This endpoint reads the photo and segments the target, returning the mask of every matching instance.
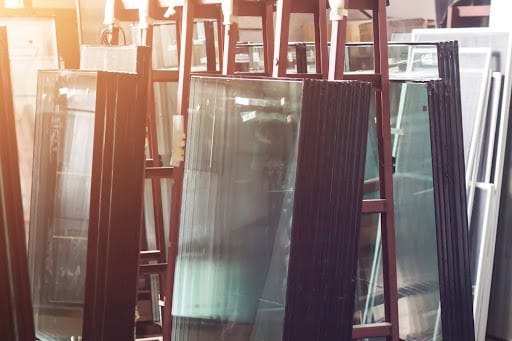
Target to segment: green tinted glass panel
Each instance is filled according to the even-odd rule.
[[[392,145],[395,162],[395,171],[393,176],[398,280],[400,332],[400,338],[411,340],[422,339],[441,340],[439,282],[436,231],[433,192],[431,147],[427,89],[425,84],[417,83],[391,83],[392,112],[393,138]],[[362,316],[360,323],[366,324],[384,321],[384,306],[381,261],[380,234],[377,229],[374,248],[366,248],[375,252],[371,256],[367,251],[360,254],[360,269],[365,257],[372,259],[372,271],[360,272],[359,287],[368,287],[368,292],[359,292],[356,298],[356,312]]]
[[[191,85],[188,138],[182,203],[179,254],[177,260],[173,307],[174,325],[173,340],[219,340],[230,337],[237,340],[279,340],[282,333],[291,224],[295,179],[300,107],[303,82],[295,81],[218,79],[214,78],[194,78]]]

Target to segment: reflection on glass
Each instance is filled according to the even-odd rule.
[[[162,163],[167,166],[169,164],[171,157],[171,148],[172,126],[173,117],[176,113],[177,107],[177,94],[178,82],[153,83],[154,94],[156,123],[158,144],[158,151],[162,159]]]
[[[18,149],[20,168],[20,174],[25,221],[27,228],[29,219],[32,175],[34,130],[37,77],[37,69],[58,69],[57,45],[54,18],[36,18],[22,17],[16,18],[0,17],[0,24],[7,26],[13,97],[16,122],[16,131],[18,139]],[[16,1],[12,3],[20,3],[23,7],[23,2]]]
[[[84,292],[91,178],[92,154],[97,73],[88,72],[70,72],[42,71],[39,75],[37,112],[36,119],[36,146],[33,177],[32,208],[30,230],[30,268],[35,321],[37,336],[42,340],[70,340],[70,336],[80,336],[82,331],[82,312]]]
[[[179,254],[177,260],[173,307],[173,340],[279,340],[282,334],[292,213],[297,153],[297,139],[302,87],[301,82],[268,80],[232,80],[209,78],[192,78],[189,125],[181,217]]]
[[[261,43],[237,43],[236,56],[235,60],[237,72],[251,72],[260,73],[265,71],[264,63],[265,57],[263,46]],[[297,62],[303,61],[306,73],[316,73],[315,47],[313,43],[290,43],[288,47],[287,62],[287,74],[294,74],[298,73],[298,69]]]
[[[393,179],[394,193],[397,258],[400,331],[400,337],[406,340],[426,339],[431,340],[441,340],[442,332],[439,317],[439,280],[437,256],[437,246],[432,177],[432,163],[427,89],[424,84],[414,83],[403,84],[391,83],[391,98],[400,103],[392,113],[394,139],[393,152],[396,159],[395,173]],[[370,280],[368,287],[372,289],[367,296],[360,296],[355,302],[365,302],[362,314],[366,318],[362,323],[382,322],[384,318],[382,282],[380,265],[381,250],[375,246]],[[380,246],[380,234],[378,233],[375,245]]]
[[[153,50],[152,54],[153,58],[153,69],[178,69],[177,33],[175,21],[163,24],[156,24],[153,28]]]
[[[439,77],[438,66],[438,50],[436,44],[413,45],[409,44],[395,44],[389,45],[389,57],[388,61],[390,74],[391,79],[410,79],[433,78]],[[366,43],[349,45],[346,47],[347,61],[345,66],[348,72],[366,72],[374,70],[374,65],[373,46]]]
[[[139,297],[138,306],[139,322],[149,321],[158,323],[161,322],[160,295],[160,280],[158,275],[140,275],[139,278],[138,288],[139,292],[150,292],[149,297],[144,296],[144,298]],[[146,178],[144,189],[144,232],[142,236],[141,246],[141,250],[146,251],[160,250],[166,257],[167,250],[166,246],[162,249],[158,246],[155,224],[155,214],[153,199],[153,193],[152,180]],[[160,184],[162,204],[162,213],[164,234],[159,237],[163,239],[163,243],[165,246],[169,236],[170,210],[170,206],[172,187],[171,179],[159,179]],[[158,263],[158,260],[152,260],[147,263]]]
[[[380,255],[380,250],[381,246],[380,239],[380,215],[376,214],[370,215],[362,215],[361,220],[358,260],[356,290],[356,299],[354,307],[354,324],[369,324],[375,322],[374,317],[370,308],[376,305],[381,305],[383,297],[382,276],[382,261]],[[377,237],[379,239],[376,244]]]
[[[193,71],[206,71],[208,63],[208,48],[213,48],[215,51],[211,57],[215,59],[216,70],[219,70],[219,60],[218,41],[217,20],[196,20],[193,27],[192,56],[191,66]],[[178,70],[178,52],[176,22],[155,23],[153,30],[153,69],[161,69]]]
[[[370,112],[368,132],[367,151],[365,165],[365,175],[364,184],[363,199],[376,199],[380,198],[379,177],[378,147],[377,136],[377,126],[375,110],[375,98],[372,97],[370,105]]]
[[[141,47],[133,45],[123,46],[115,46],[81,45],[80,50],[80,69],[82,70],[101,71],[131,73],[137,73],[139,57],[143,51]]]
[[[402,78],[406,77],[425,78],[438,78],[437,63],[437,54],[436,45],[426,43],[417,45],[397,44],[389,45],[389,57],[388,61],[391,78]],[[345,68],[347,72],[373,72],[374,66],[373,46],[368,43],[354,43],[346,46],[346,59]],[[237,71],[264,72],[264,53],[263,46],[258,43],[239,43],[237,46],[237,61],[239,64]],[[315,47],[313,42],[306,42],[304,43],[290,43],[288,46],[288,56],[287,73],[292,74],[297,73],[297,62],[300,60],[305,60],[307,73],[316,73]],[[298,45],[304,45],[306,49],[300,49]]]

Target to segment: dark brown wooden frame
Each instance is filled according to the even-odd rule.
[[[98,72],[98,78],[92,172],[87,264],[83,330],[84,340],[128,340],[134,338],[136,296],[143,197],[144,175],[145,114],[147,95],[147,67],[139,75]]]
[[[356,269],[358,257],[358,247],[364,180],[364,169],[368,136],[369,107],[372,91],[370,83],[356,82],[338,82],[305,79],[304,85],[298,155],[287,284],[286,307],[283,340],[289,341],[302,340],[349,340],[352,334]]]
[[[473,26],[475,19],[489,18],[490,14],[490,5],[470,5],[466,6],[449,6],[447,10],[447,19],[446,24],[448,28],[463,27]]]
[[[387,45],[387,23],[386,8],[387,2],[383,0],[345,0],[346,9],[369,10],[373,11],[374,63],[374,73],[361,75],[344,73],[346,34],[346,19],[333,22],[331,37],[331,52],[329,58],[329,71],[320,65],[321,78],[327,75],[329,79],[347,79],[367,81],[372,83],[375,91],[377,122],[377,136],[379,155],[379,183],[381,199],[363,201],[362,210],[363,214],[381,213],[381,219],[383,258],[383,271],[385,310],[385,322],[371,325],[354,326],[353,339],[357,339],[369,337],[386,337],[388,341],[399,341],[396,253],[394,222],[393,191],[391,141],[388,56]],[[292,10],[291,0],[277,0],[277,17],[276,32],[281,32],[280,37],[276,39],[274,52],[277,60],[286,56],[282,50],[288,43],[288,28],[287,24]],[[315,30],[320,46],[316,46],[317,54],[322,62],[326,58],[327,42],[323,37],[321,20],[317,20]],[[280,77],[286,76],[284,67],[277,64],[272,75]],[[309,12],[313,11],[315,0],[309,4]],[[293,77],[314,77],[314,75],[299,75]],[[326,1],[320,0],[320,7]]]
[[[0,339],[4,340],[23,341],[35,339],[35,335],[30,291],[24,220],[21,193],[17,146],[10,72],[7,36],[7,30],[5,26],[0,26],[0,125],[2,129],[0,136],[0,274],[0,302],[0,318],[2,325],[0,329]]]

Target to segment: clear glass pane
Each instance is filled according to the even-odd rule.
[[[144,200],[145,235],[145,240],[142,241],[142,250],[158,250],[159,248],[157,242],[155,223],[153,197],[153,179],[145,179]],[[170,219],[170,206],[172,190],[172,180],[163,178],[158,180],[160,182],[160,186],[162,205],[162,213],[164,233],[163,236],[165,245],[167,245]],[[165,249],[160,251],[166,252],[168,248],[164,248]]]
[[[166,82],[164,83],[153,83],[155,107],[155,111],[158,143],[158,153],[160,154],[163,165],[168,166],[171,158],[171,143],[172,131],[173,115],[175,115],[177,110],[177,94],[178,82]]]
[[[367,151],[366,155],[363,199],[367,200],[370,199],[376,199],[380,198],[379,164],[379,160],[377,136],[377,126],[375,106],[375,98],[372,97],[370,105],[370,114],[368,132]]]
[[[354,325],[383,322],[383,308],[382,303],[383,299],[382,268],[380,232],[380,220],[381,218],[379,214],[374,214],[370,215],[362,215],[361,221],[357,274],[356,291],[356,298],[354,314]],[[380,309],[369,309],[375,306],[380,306]]]
[[[153,69],[178,69],[177,34],[175,22],[156,24],[153,28]]]
[[[85,280],[92,159],[97,74],[90,72],[60,72],[42,71],[39,78],[36,123],[36,144],[33,179],[32,208],[30,231],[30,265],[35,322],[37,335],[42,340],[69,340],[71,336],[82,335],[82,314]]]
[[[236,54],[235,58],[236,70],[238,72],[265,72],[264,63],[265,56],[264,53],[263,47],[260,43],[255,44],[247,43],[239,43],[236,48]]]
[[[173,307],[173,340],[194,339],[279,340],[282,334],[288,260],[296,165],[298,128],[302,88],[301,82],[266,80],[231,80],[194,78],[192,82],[187,151],[181,219],[179,254],[177,262]]]
[[[176,22],[165,23],[159,23],[154,26],[153,43],[153,69],[163,69],[178,70],[178,52]],[[215,62],[216,70],[219,70],[218,32],[217,20],[197,20],[194,24],[193,28],[192,55],[192,71],[207,71],[207,43],[212,43],[215,50]]]
[[[192,67],[192,71],[207,71],[206,49],[206,45],[205,28],[204,22],[200,21],[201,22],[195,22],[193,28],[192,57],[192,61],[191,65]]]
[[[392,106],[393,138],[393,155],[396,159],[395,174],[393,175],[397,256],[400,332],[400,338],[411,340],[421,339],[440,340],[442,336],[440,317],[439,276],[438,271],[436,231],[433,194],[432,165],[427,87],[423,84],[406,83],[408,84],[391,83],[391,98],[395,102]],[[368,296],[364,296],[365,292],[360,292],[356,302],[364,302],[363,316],[367,317],[364,323],[382,322],[384,318],[384,309],[382,295],[382,278],[379,274],[380,269],[376,269],[368,285]],[[379,247],[382,236],[377,231],[373,249],[372,264],[380,268],[381,251]],[[358,287],[365,287],[362,276]],[[364,258],[359,261],[361,273]],[[368,251],[360,256],[366,256]]]
[[[403,108],[395,114],[402,115],[400,129],[396,140],[396,169],[393,179],[394,188],[395,218],[399,296],[400,331],[401,337],[427,337],[436,341],[442,337],[438,315],[440,299],[439,294],[439,279],[437,253],[437,245],[433,191],[431,146],[427,88],[422,84],[392,84],[393,91],[399,91],[404,99]]]
[[[388,51],[389,57],[388,61],[391,79],[406,79],[439,78],[438,65],[437,46],[433,44],[418,45],[404,44],[391,44]],[[374,70],[374,65],[373,46],[366,43],[361,44],[347,45],[346,50],[347,59],[345,67],[348,72],[369,72]]]
[[[58,69],[57,45],[54,18],[32,18],[24,17],[14,18],[0,17],[0,23],[7,26],[9,45],[9,53],[11,68],[11,76],[16,124],[16,131],[18,139],[18,149],[20,168],[20,174],[25,223],[29,227],[30,200],[31,194],[33,157],[35,111],[37,80],[37,70],[42,69]]]

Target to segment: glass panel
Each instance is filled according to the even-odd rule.
[[[20,174],[25,222],[28,228],[29,220],[31,190],[33,157],[35,111],[37,78],[37,69],[58,69],[58,61],[56,37],[54,18],[31,18],[27,17],[13,18],[0,17],[0,24],[7,26],[13,96],[16,124],[16,131],[18,139],[18,149],[20,168]]]
[[[178,54],[176,30],[176,22],[159,23],[154,26],[153,42],[153,69],[165,69],[178,70]],[[213,38],[212,44],[215,49],[216,70],[219,70],[218,36],[217,25],[217,21],[213,20],[198,20],[194,23],[193,30],[192,71],[207,71],[207,38],[209,43],[211,38]],[[213,35],[209,37],[209,29],[213,29]]]
[[[159,275],[139,275],[138,288],[137,292],[138,294],[136,320],[138,325],[152,323],[161,321],[159,301],[160,301]],[[157,241],[154,216],[152,181],[151,179],[146,179],[144,189],[144,209],[145,229],[141,239],[141,250],[158,250],[159,248]],[[165,188],[165,185],[161,179],[162,185],[162,197],[170,197],[171,193],[171,188]],[[164,220],[164,230],[168,233],[169,220]],[[147,264],[154,264],[158,262],[157,260],[150,260]],[[164,249],[159,251],[165,252]],[[164,210],[167,207],[163,206]]]
[[[438,66],[437,47],[435,44],[416,45],[406,44],[393,44],[389,46],[389,57],[388,61],[391,78],[408,79],[431,78],[439,78]],[[365,43],[360,44],[347,45],[346,50],[347,57],[346,68],[348,72],[369,72],[374,70],[374,65],[373,46]]]
[[[391,97],[395,102],[400,101],[401,105],[394,104],[392,114],[394,125],[393,155],[396,159],[394,178],[395,223],[396,235],[399,302],[400,337],[407,340],[425,339],[432,340],[440,340],[442,336],[439,314],[439,280],[437,256],[437,246],[432,177],[432,163],[427,89],[424,84],[407,84],[391,83]],[[384,318],[383,300],[376,299],[382,287],[382,278],[376,274],[368,285],[375,291],[364,298],[364,291],[356,302],[366,300],[364,315],[373,317],[364,323],[382,322]],[[373,263],[379,266],[381,251],[379,247],[374,247]],[[377,237],[374,245],[380,245],[380,232]],[[380,270],[373,270],[378,274]]]
[[[379,164],[377,136],[377,127],[375,105],[375,97],[372,96],[370,107],[370,114],[368,132],[367,151],[365,165],[365,177],[363,197],[364,200],[372,199],[376,199],[380,198]]]
[[[476,173],[473,175],[473,169],[479,165],[480,155],[477,155],[477,146],[481,144],[481,140],[483,136],[483,129],[485,125],[484,114],[486,111],[489,92],[488,91],[489,81],[491,76],[490,72],[491,52],[489,48],[459,48],[460,70],[460,86],[462,105],[464,140],[464,155],[466,163],[466,168],[468,173],[467,178],[476,181]],[[436,47],[411,47],[409,54],[409,64],[407,67],[407,72],[412,72],[415,78],[423,76],[428,77],[435,77],[439,76],[438,65],[438,52]]]
[[[153,205],[152,179],[145,179],[144,194],[144,212],[145,232],[144,236],[141,242],[141,250],[158,250],[157,239],[155,228],[155,221]]]
[[[158,152],[161,156],[163,165],[168,167],[171,156],[171,144],[173,115],[176,114],[177,106],[177,94],[178,82],[166,82],[164,83],[153,83],[154,90],[156,123],[157,128],[158,146]]]
[[[35,322],[37,335],[41,340],[69,340],[71,336],[82,335],[82,315],[86,265],[93,140],[97,74],[90,72],[57,72],[45,71],[40,73],[38,88],[38,99],[36,121],[36,147],[33,178],[32,209],[32,218],[30,228],[30,263]]]
[[[393,84],[393,91],[400,91],[404,99],[403,110],[396,115],[402,115],[400,133],[397,138],[396,156],[396,170],[394,175],[395,219],[399,292],[400,333],[402,337],[426,337],[435,340],[442,337],[438,319],[439,301],[439,283],[436,230],[434,209],[430,131],[427,89],[423,84]]]
[[[231,80],[194,78],[192,82],[189,124],[181,220],[179,255],[177,260],[173,307],[174,325],[173,340],[199,339],[204,340],[280,340],[284,321],[284,306],[296,166],[298,129],[302,83],[297,81],[255,80]]]
[[[250,44],[238,43],[236,49],[235,63],[236,65],[236,71],[241,72],[264,72],[264,52],[262,44]]]
[[[393,78],[436,78],[439,76],[437,68],[437,49],[435,44],[395,44],[389,45],[389,58],[390,76]],[[345,67],[347,72],[373,72],[374,66],[373,47],[368,43],[354,43],[346,46],[346,63]],[[237,71],[264,72],[264,67],[263,61],[264,59],[263,46],[258,43],[238,43],[237,48],[237,63],[240,63]],[[305,45],[305,51],[297,48],[298,43],[290,43],[288,47],[288,60],[287,73],[297,73],[297,65],[298,53],[304,54],[307,66],[307,73],[316,73],[315,47],[313,43],[309,42],[299,43]],[[242,66],[241,63],[247,63],[247,66]]]
[[[176,29],[176,22],[170,22],[163,24],[156,24],[153,28],[153,69],[178,69],[178,57]]]
[[[391,77],[398,78],[410,77],[421,78],[438,78],[437,63],[437,52],[435,44],[421,44],[413,45],[405,44],[395,44],[389,45],[389,64]],[[373,49],[372,45],[365,43],[356,43],[346,46],[346,63],[345,67],[347,72],[373,72],[374,66]],[[263,51],[263,45],[256,43],[239,43],[237,46],[237,60],[245,61],[248,60],[248,66],[239,71],[264,72],[264,67],[263,60],[264,56]],[[297,73],[297,65],[298,53],[302,53],[306,61],[308,73],[316,73],[315,47],[313,42],[299,43],[305,45],[305,51],[297,48],[298,43],[290,43],[288,47],[288,62],[287,73]],[[414,59],[410,57],[414,55]]]
[[[235,61],[237,66],[236,71],[245,72],[252,72],[259,73],[264,72],[264,50],[262,44],[258,43],[237,43],[237,52]],[[315,47],[313,43],[301,43],[299,44],[305,46],[305,51],[299,52],[304,54],[306,63],[307,73],[316,73]],[[292,74],[297,74],[297,55],[298,43],[289,43],[288,50],[287,73]]]
[[[81,45],[80,50],[80,69],[82,70],[101,71],[131,73],[137,73],[138,62],[138,58],[140,54],[139,47],[134,45],[124,46],[114,46]]]
[[[382,311],[375,312],[369,307],[382,306],[383,297],[382,276],[381,246],[380,239],[380,214],[373,214],[371,215],[362,215],[361,220],[357,274],[356,291],[356,297],[354,317],[354,324],[368,324],[382,322]]]
[[[144,201],[145,235],[146,240],[143,241],[142,250],[157,250],[158,248],[155,231],[154,209],[153,202],[152,179],[146,179],[145,182]],[[169,231],[170,215],[170,205],[172,189],[172,180],[163,178],[158,181],[160,181],[163,216],[164,232],[164,239],[166,242]],[[167,252],[166,248],[162,251]]]
[[[206,40],[205,21],[198,21],[194,23],[193,31],[192,54],[192,64],[191,62],[192,71],[207,71],[207,61]]]
[[[139,317],[137,323],[150,321],[158,323],[161,323],[160,294],[160,280],[158,275],[144,275],[139,276],[137,309]],[[159,246],[157,242],[154,215],[152,183],[151,179],[145,179],[144,202],[145,232],[142,237],[141,246],[141,250],[159,250]],[[170,212],[170,208],[172,188],[172,179],[160,179],[162,206],[162,213],[164,233],[163,237],[163,243],[166,247],[169,236]],[[168,249],[165,247],[161,251],[167,256]],[[158,260],[152,260],[147,263],[152,264],[158,263]]]

